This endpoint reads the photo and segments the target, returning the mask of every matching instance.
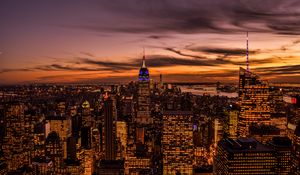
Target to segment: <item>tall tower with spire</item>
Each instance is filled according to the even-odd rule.
[[[240,108],[240,112],[238,126],[238,130],[239,136],[245,137],[249,136],[251,132],[249,129],[253,124],[261,124],[270,125],[270,118],[269,89],[269,85],[267,81],[261,80],[259,76],[250,71],[249,66],[249,56],[248,33],[247,31],[246,52],[246,69],[240,67],[239,76],[239,90],[238,92]]]
[[[139,71],[139,82],[149,82],[149,71],[146,66],[145,56],[145,52],[143,52],[142,66],[141,67]]]
[[[152,123],[152,121],[150,115],[150,111],[149,107],[150,103],[150,81],[149,71],[147,67],[146,68],[145,52],[143,52],[142,64],[140,70],[139,69],[138,84],[138,107],[136,121],[137,123],[146,124]]]

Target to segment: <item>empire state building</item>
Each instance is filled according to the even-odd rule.
[[[150,84],[149,71],[147,67],[146,68],[145,56],[143,56],[142,65],[139,71],[138,82],[138,108],[137,113],[136,122],[142,124],[151,124],[152,122],[152,120],[150,116],[150,111],[149,107],[150,101]]]

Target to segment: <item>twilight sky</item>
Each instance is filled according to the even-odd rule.
[[[162,73],[166,82],[209,82],[213,81],[230,82],[237,82],[239,66],[245,66],[246,31],[249,31],[250,69],[271,82],[300,82],[300,0],[294,0],[96,0],[42,0],[28,0],[24,1],[10,0],[0,0],[0,84],[22,83],[67,82],[124,82],[136,80],[144,46],[146,54],[146,61],[150,71],[150,76],[155,79]]]

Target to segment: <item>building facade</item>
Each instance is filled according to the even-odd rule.
[[[259,175],[257,174],[264,175],[276,175],[276,162],[275,151],[263,145],[254,139],[248,138],[241,138],[236,140],[230,139],[226,139],[219,142],[218,147],[217,154],[214,161],[214,175]]]
[[[260,80],[258,76],[240,67],[239,76],[239,91],[238,91],[240,110],[238,130],[239,135],[244,137],[249,136],[249,126],[254,123],[261,124],[270,124],[270,118],[271,114],[270,113],[271,109],[269,101],[269,86],[268,82]]]
[[[187,174],[192,174],[193,170],[194,158],[193,132],[193,123],[192,119],[193,115],[191,111],[163,111],[163,134],[162,139],[163,161],[163,174],[174,174],[179,173],[189,175]]]
[[[150,77],[148,68],[146,66],[145,60],[145,56],[144,56],[142,61],[142,65],[139,71],[138,82],[138,102],[137,100],[138,106],[137,111],[136,122],[142,124],[151,124],[153,121],[150,114],[150,106],[149,108],[150,102]]]

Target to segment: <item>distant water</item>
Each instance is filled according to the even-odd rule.
[[[190,92],[195,95],[200,95],[207,94],[212,96],[216,95],[221,96],[225,96],[231,98],[233,98],[238,97],[238,93],[234,92],[235,93],[222,92],[218,92],[215,86],[201,85],[192,85],[188,86],[178,86],[181,88],[182,92]]]
[[[230,97],[228,98],[233,98],[238,97],[238,93],[218,92],[216,88],[217,87],[205,85],[191,85],[189,86],[178,86],[181,88],[182,92],[190,92],[195,95],[199,95],[208,94],[212,96],[216,95]],[[284,95],[283,100],[288,103],[292,103],[292,98],[290,96],[286,95]]]

